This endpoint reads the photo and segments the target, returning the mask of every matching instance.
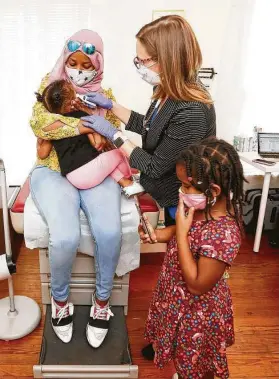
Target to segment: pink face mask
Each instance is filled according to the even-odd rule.
[[[185,205],[188,208],[194,207],[195,210],[204,210],[206,206],[207,200],[206,196],[203,194],[187,194],[183,193],[181,187],[179,190],[179,194],[180,198],[182,198]]]

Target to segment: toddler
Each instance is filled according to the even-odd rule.
[[[102,182],[109,175],[122,186],[122,191],[127,198],[144,192],[144,188],[137,182],[132,179],[131,171],[127,158],[117,149],[113,149],[112,144],[108,147],[112,150],[100,153],[94,146],[94,136],[89,134],[52,141],[38,140],[37,148],[39,157],[44,160],[49,154],[53,145],[56,150],[62,175],[67,177],[70,183],[79,189],[86,189],[94,187]],[[78,118],[84,117],[87,113],[79,111],[71,112],[71,103],[76,97],[75,90],[69,82],[65,80],[58,80],[49,84],[41,94],[36,93],[37,100],[43,103],[46,109],[52,113],[57,113]]]

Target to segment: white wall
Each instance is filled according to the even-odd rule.
[[[119,102],[128,107],[144,113],[150,101],[151,89],[149,85],[141,81],[136,72],[132,61],[135,55],[135,35],[141,26],[151,21],[153,9],[185,9],[185,16],[193,26],[201,46],[204,58],[204,65],[219,70],[226,26],[231,8],[231,0],[140,0],[78,0],[45,0],[11,0],[0,3],[0,59],[1,71],[0,154],[5,160],[10,184],[21,183],[26,177],[35,160],[35,139],[28,124],[34,97],[33,93],[37,88],[42,76],[52,68],[60,52],[67,37],[80,28],[91,28],[99,32],[104,39],[105,49],[105,75],[104,86],[111,86]],[[218,74],[212,89],[212,93],[214,98],[220,74]]]
[[[234,136],[240,134],[251,135],[254,126],[262,127],[264,132],[279,132],[278,110],[278,96],[279,78],[277,74],[276,65],[279,59],[278,39],[279,31],[278,15],[279,11],[279,0],[232,0],[230,5],[229,16],[224,36],[224,43],[221,51],[220,76],[216,82],[215,95],[217,114],[217,127],[218,135],[232,142]]]
[[[232,142],[234,136],[244,131],[240,129],[243,108],[246,96],[246,90],[244,85],[244,81],[246,72],[247,48],[250,39],[251,25],[254,10],[255,0],[232,0],[230,5],[229,14],[223,36],[223,44],[220,51],[220,55],[221,59],[220,63],[219,74],[215,89],[215,104],[217,112],[217,132],[218,136]],[[252,124],[249,131],[252,133]]]

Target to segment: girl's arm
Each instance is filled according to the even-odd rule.
[[[143,228],[140,224],[138,229],[140,237],[143,243],[151,243],[160,242],[165,243],[169,242],[174,235],[175,235],[176,227],[175,225],[173,226],[166,227],[162,229],[155,229],[155,231],[150,223],[150,222],[145,214],[143,214],[143,217],[146,223],[150,233],[151,239],[147,233],[146,235]]]
[[[187,237],[182,238],[181,236],[177,236],[178,252],[179,260],[183,275],[185,281],[188,289],[192,294],[197,295],[201,295],[207,292],[214,287],[215,284],[220,280],[224,273],[227,266],[226,263],[215,259],[204,257],[205,256],[200,257],[198,261],[195,260],[189,246],[189,243]]]
[[[207,292],[215,286],[217,282],[221,279],[227,267],[229,266],[239,250],[240,242],[240,237],[237,230],[228,237],[226,233],[227,231],[225,226],[218,240],[219,243],[214,246],[211,240],[211,235],[215,236],[216,232],[214,226],[210,226],[214,229],[208,231],[208,236],[204,236],[204,243],[201,247],[199,260],[194,259],[193,254],[190,249],[188,234],[193,220],[194,212],[194,208],[190,209],[187,216],[185,216],[185,210],[183,201],[180,198],[178,209],[176,216],[176,233],[178,248],[178,256],[184,279],[189,291],[195,295],[201,295]]]
[[[159,242],[166,243],[170,241],[175,234],[176,228],[176,227],[174,224],[173,226],[169,226],[161,229],[156,229],[155,231],[157,242]]]

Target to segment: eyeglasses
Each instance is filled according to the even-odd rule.
[[[84,43],[82,44],[81,42],[73,40],[69,40],[67,43],[67,47],[70,52],[74,52],[77,51],[82,45],[82,49],[85,54],[91,55],[95,53],[96,49],[94,45],[90,43]]]
[[[156,62],[151,64],[151,65],[147,66],[145,65],[149,63],[149,62],[153,62],[153,58],[141,59],[140,58],[136,56],[133,61],[137,69],[140,69],[141,66],[145,66],[145,67],[149,68],[156,64]]]

